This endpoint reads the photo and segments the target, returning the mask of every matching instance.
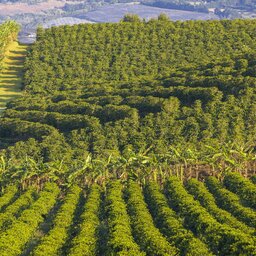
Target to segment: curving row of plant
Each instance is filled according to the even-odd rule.
[[[141,249],[147,253],[147,255],[163,256],[167,256],[176,255],[179,253],[178,249],[173,245],[167,241],[167,240],[155,226],[151,215],[150,214],[144,199],[140,186],[136,182],[130,181],[126,190],[128,198],[127,203],[128,201],[128,211],[131,218],[131,222],[133,230],[133,232],[136,242],[140,245]]]
[[[85,204],[83,213],[81,215],[81,222],[79,228],[80,229],[78,234],[72,241],[71,248],[68,256],[92,256],[97,254],[98,250],[98,234],[97,230],[100,224],[99,213],[100,215],[101,195],[101,189],[98,185],[94,184],[92,186],[86,202]]]
[[[206,180],[206,184],[211,193],[213,194],[217,202],[218,206],[228,211],[238,219],[242,221],[248,225],[255,228],[256,226],[256,212],[250,208],[246,207],[244,207],[241,203],[240,198],[235,194],[231,192],[223,187],[220,181],[219,181],[214,177],[210,177]]]
[[[13,138],[17,138],[18,137],[23,139],[34,138],[40,140],[45,136],[51,135],[57,133],[57,131],[54,127],[44,124],[25,121],[19,121],[15,119],[5,118],[1,118],[0,121],[0,132],[2,137],[9,136]]]
[[[7,207],[3,213],[0,213],[0,232],[4,231],[5,230],[10,226],[12,222],[16,220],[16,218],[20,215],[22,211],[29,207],[31,204],[35,199],[35,195],[36,191],[35,188],[32,187],[18,197],[12,204]]]
[[[218,207],[214,198],[214,197],[205,186],[204,183],[199,181],[195,179],[191,179],[186,183],[186,187],[189,193],[193,195],[195,199],[199,201],[202,206],[206,208],[209,213],[219,222],[223,224],[226,224],[233,228],[238,229],[242,232],[250,234],[254,234],[255,230],[237,219],[230,213]]]
[[[172,207],[175,208],[184,219],[186,225],[210,247],[214,254],[219,255],[227,256],[244,255],[256,255],[256,249],[255,240],[249,236],[224,224],[221,224],[217,221],[210,215],[205,208],[201,206],[199,202],[195,200],[192,195],[188,194],[183,185],[178,178],[173,176],[168,181],[166,185],[166,192]]]
[[[61,255],[61,250],[67,240],[69,235],[68,232],[69,228],[73,222],[75,211],[77,207],[80,198],[81,190],[79,186],[73,185],[69,190],[62,205],[59,210],[53,222],[53,227],[46,236],[43,237],[40,243],[34,250],[30,255],[39,256],[43,256],[47,255],[48,256]]]
[[[224,185],[231,191],[239,195],[240,198],[245,201],[248,205],[248,206],[252,207],[256,209],[256,187],[250,180],[243,177],[238,173],[229,173],[225,175],[224,180]]]
[[[213,255],[209,250],[206,244],[194,236],[192,232],[184,227],[181,220],[178,216],[169,206],[166,197],[162,194],[158,185],[156,182],[149,182],[145,187],[145,199],[147,203],[151,213],[157,225],[167,238],[169,242],[174,242],[175,246],[180,249],[180,255],[202,256]]]
[[[1,234],[0,241],[0,256],[16,256],[21,254],[26,244],[31,238],[38,227],[40,223],[44,221],[45,216],[50,210],[54,205],[59,194],[60,190],[55,183],[47,183],[42,191],[40,192],[39,197],[32,205],[30,208],[22,212],[21,216],[16,220],[14,221],[9,229]]]
[[[123,194],[122,189],[123,189],[122,184],[118,181],[113,181],[108,183],[107,187],[106,200],[106,208],[108,224],[108,229],[109,235],[107,245],[107,255],[125,255],[134,256],[147,255],[140,251],[138,244],[136,244],[132,235],[132,230],[130,224],[130,219],[126,208],[126,204],[123,198],[122,199]]]
[[[5,188],[4,192],[0,198],[0,211],[2,211],[2,209],[12,201],[15,195],[18,191],[18,187],[14,185],[10,185]]]

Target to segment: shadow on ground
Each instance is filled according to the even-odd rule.
[[[23,83],[23,67],[27,51],[28,46],[20,44],[14,41],[9,47],[9,48],[4,59],[4,64],[2,69],[0,72],[0,115],[2,111],[3,112],[2,108],[5,108],[7,102],[8,102],[21,95],[21,90]]]

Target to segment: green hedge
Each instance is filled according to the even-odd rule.
[[[122,189],[122,184],[118,181],[113,181],[107,184],[107,188],[106,201],[106,208],[108,224],[109,236],[107,244],[107,255],[121,255],[134,256],[138,255],[139,256],[146,255],[145,253],[141,252],[139,246],[135,242],[133,237],[131,228],[129,215],[127,213],[126,205],[124,199],[122,198],[123,194]]]
[[[247,203],[249,207],[254,207],[252,208],[256,209],[256,186],[248,179],[246,179],[243,177],[238,173],[229,173],[225,175],[224,180],[224,185],[230,190],[235,193],[239,195],[239,197]]]
[[[26,139],[31,137],[36,139],[41,140],[43,136],[46,136],[51,134],[55,132],[57,132],[55,128],[51,126],[44,124],[30,122],[26,121],[22,121],[18,119],[1,118],[0,123],[0,133],[2,137],[8,136],[12,138]]]
[[[202,206],[206,208],[209,213],[219,222],[224,224],[224,223],[236,229],[238,229],[245,233],[252,234],[256,231],[242,222],[241,222],[237,219],[230,213],[218,207],[215,200],[213,195],[208,191],[203,182],[200,182],[195,179],[191,179],[187,182],[186,187],[190,194],[192,194],[196,200],[198,200]]]
[[[30,122],[35,126],[36,124],[45,127],[51,126],[57,129],[62,132],[65,132],[76,129],[85,128],[92,130],[100,128],[99,120],[97,118],[84,115],[79,115],[63,114],[55,112],[33,111],[18,111],[10,109],[5,112],[4,115],[5,118],[12,118],[13,120],[20,119],[25,121]]]
[[[58,187],[55,183],[47,183],[44,188],[40,193],[39,198],[34,202],[30,208],[22,212],[21,216],[15,221],[13,223],[11,227],[1,235],[0,240],[0,256],[17,256],[21,254],[26,244],[31,238],[38,227],[40,223],[44,221],[45,216],[50,210],[56,202],[57,197],[60,191]]]
[[[10,185],[6,187],[3,194],[1,195],[0,200],[0,211],[7,205],[12,201],[15,195],[18,191],[18,190],[17,186],[13,185]]]
[[[249,236],[224,224],[221,224],[215,220],[199,202],[195,200],[192,195],[188,194],[183,185],[177,177],[171,177],[168,181],[166,185],[166,192],[170,202],[171,206],[175,208],[184,219],[187,226],[198,236],[206,243],[207,243],[215,255],[221,255],[229,256],[241,255],[256,255],[256,248],[255,241]]]
[[[146,185],[145,190],[145,198],[149,208],[153,216],[156,223],[167,238],[169,242],[174,242],[176,247],[180,249],[180,255],[201,256],[213,255],[204,243],[194,236],[192,232],[184,227],[181,220],[178,216],[169,206],[166,198],[160,191],[159,187],[156,182],[151,182]]]
[[[74,216],[75,211],[78,205],[79,200],[81,192],[81,190],[77,185],[73,185],[69,190],[65,198],[63,203],[58,211],[57,215],[53,221],[53,227],[46,236],[43,237],[39,244],[30,255],[39,256],[43,256],[47,255],[48,256],[61,255],[61,250],[63,246],[66,242],[68,238],[69,234],[68,232],[69,228],[73,222]]]
[[[242,221],[248,225],[255,228],[256,226],[256,212],[250,208],[246,207],[243,206],[239,197],[235,194],[224,188],[220,182],[214,177],[210,177],[206,180],[206,184],[208,188],[213,194],[216,200],[218,205],[222,208],[228,211],[238,219]]]
[[[179,253],[178,249],[168,242],[167,240],[154,225],[152,217],[150,214],[144,199],[140,186],[135,182],[130,181],[127,189],[128,203],[128,211],[131,218],[132,223],[133,233],[135,237],[137,243],[140,245],[141,249],[147,253],[147,255],[164,256],[176,255]]]
[[[101,188],[95,184],[91,186],[91,190],[88,196],[87,201],[84,207],[84,210],[81,216],[81,222],[79,226],[80,231],[76,237],[72,240],[71,248],[69,256],[90,256],[97,255],[98,249],[98,239],[99,241],[97,230],[100,224],[99,216],[100,212],[101,196]]]
[[[0,228],[1,232],[7,228],[20,214],[20,213],[31,205],[35,198],[35,194],[36,194],[35,188],[29,188],[29,189],[18,197],[12,204],[7,207],[3,213],[0,213]]]

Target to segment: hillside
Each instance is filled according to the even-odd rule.
[[[14,98],[4,98],[7,107],[0,119],[0,256],[66,256],[133,256],[248,256],[256,256],[255,226],[256,222],[256,128],[256,20],[172,22],[164,15],[149,21],[141,20],[137,15],[126,15],[120,23],[92,24],[54,27],[49,29],[38,28],[36,42],[28,48],[14,42],[17,32],[2,34],[2,63],[6,64],[2,69],[1,86],[14,91],[22,86],[22,95]],[[10,52],[4,58],[8,44]]]
[[[23,26],[18,40],[24,43],[31,43],[35,41],[34,35],[37,27],[40,25],[47,27],[57,24],[68,25],[91,22],[119,22],[122,17],[127,13],[136,14],[147,20],[152,18],[156,18],[159,14],[163,13],[170,17],[173,21],[180,20],[182,21],[187,20],[229,19],[242,18],[255,18],[255,2],[251,0],[244,1],[232,0],[197,1],[193,0],[145,0],[137,1],[127,0],[123,1],[119,0],[115,1],[107,0],[89,1],[79,0],[75,1],[63,0],[22,0],[8,1],[2,0],[0,3],[0,23],[10,18]]]
[[[63,161],[71,168],[78,168],[87,157],[108,162],[109,157],[118,162],[123,157],[127,159],[137,154],[150,157],[149,165],[159,161],[173,165],[182,163],[187,169],[188,163],[196,166],[205,165],[203,169],[211,170],[232,169],[247,170],[253,173],[256,135],[255,126],[255,96],[255,65],[256,47],[255,20],[171,22],[163,15],[157,20],[142,22],[134,16],[126,16],[127,22],[112,24],[87,24],[38,30],[38,41],[34,44],[25,64],[25,96],[8,104],[8,108],[0,122],[0,130],[2,145],[5,149],[1,154],[20,164],[27,157],[46,163]]]

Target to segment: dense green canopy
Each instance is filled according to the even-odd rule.
[[[255,148],[256,134],[256,95],[255,91],[256,77],[256,20],[239,20],[174,22],[161,18],[157,20],[143,21],[132,19],[113,24],[90,24],[56,27],[46,30],[39,28],[37,41],[33,46],[26,62],[25,85],[25,96],[9,104],[8,108],[0,122],[1,146],[7,149],[2,153],[15,160],[23,159],[28,156],[48,162],[64,159],[68,161],[83,159],[90,153],[94,156],[103,159],[110,155],[126,155],[129,151],[144,152],[150,148],[150,152],[161,154],[169,151],[171,145],[183,151],[189,148],[202,152],[206,151],[206,145],[221,147],[224,143],[235,142],[241,147],[251,149]]]

